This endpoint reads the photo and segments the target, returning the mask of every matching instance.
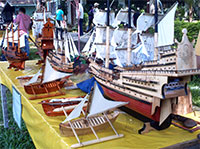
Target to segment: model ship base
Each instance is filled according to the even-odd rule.
[[[92,133],[92,131],[89,125],[89,122],[96,132],[97,131],[102,130],[110,126],[108,122],[104,116],[95,116],[90,118],[89,117],[88,122],[85,118],[81,118],[76,120],[71,121],[71,123],[75,130],[78,136],[79,135],[85,135],[91,133]],[[72,128],[70,127],[70,123],[61,123],[60,126],[60,131],[62,135],[67,137],[74,136],[74,134]],[[112,123],[115,121],[119,114],[120,113],[116,111],[113,113],[107,114],[107,115],[109,119]]]

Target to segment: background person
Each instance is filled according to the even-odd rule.
[[[76,12],[76,18],[78,19],[78,23],[80,27],[80,36],[84,35],[83,34],[83,22],[84,14],[84,10],[82,5],[79,0],[78,8]]]
[[[18,24],[18,29],[19,27],[20,34],[24,32],[25,33],[27,33],[27,36],[25,38],[25,45],[24,49],[21,50],[24,50],[27,54],[27,56],[29,56],[29,52],[30,48],[29,49],[28,35],[28,31],[30,27],[31,21],[30,17],[24,13],[26,13],[26,12],[25,8],[21,7],[19,10],[19,13],[14,21],[14,23]]]
[[[94,14],[94,9],[93,5],[90,5],[90,8],[88,13],[89,21],[87,29],[87,33],[89,31],[93,22]]]
[[[61,26],[61,21],[65,20],[64,19],[64,14],[63,10],[62,10],[60,5],[59,4],[58,9],[56,12],[56,20],[57,24],[56,31],[56,37],[58,40],[58,32],[59,30],[61,32],[60,37],[61,35],[61,39],[63,39],[63,30]]]

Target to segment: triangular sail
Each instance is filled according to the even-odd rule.
[[[74,59],[75,55],[73,49],[73,48],[69,35],[68,36],[69,44],[70,54]]]
[[[53,69],[48,60],[47,58],[46,60],[45,70],[44,73],[43,82],[41,83],[45,83],[57,80],[58,79],[60,79],[71,75],[72,74],[59,72]]]
[[[88,52],[90,50],[90,46],[95,32],[92,32],[92,33],[88,41],[84,47],[82,51],[83,52]]]
[[[69,46],[68,39],[66,39],[65,42],[65,57],[68,58],[68,59],[71,63],[71,59],[69,50]]]
[[[26,86],[31,84],[37,82],[39,76],[41,71],[41,68],[27,83],[25,83]]]
[[[115,108],[122,106],[126,104],[128,104],[128,102],[124,102],[112,101],[105,99],[99,89],[99,88],[95,82],[94,89],[94,91],[92,96],[92,100],[90,104],[89,115],[88,113],[87,117],[90,117],[100,113],[103,113],[104,112],[112,109]]]
[[[69,34],[71,41],[73,49],[74,54],[78,56],[79,56],[79,54],[74,42],[72,37],[71,34]]]
[[[62,123],[64,123],[71,120],[76,118],[80,116],[81,112],[83,109],[84,104],[87,100],[87,94],[83,99],[75,108],[70,114]]]
[[[178,4],[177,2],[174,6],[164,17],[158,24],[158,45],[156,46],[163,46],[172,45],[174,42],[174,20],[175,14]]]

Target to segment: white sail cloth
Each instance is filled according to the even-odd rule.
[[[88,113],[87,117],[90,117],[100,113],[102,113],[115,108],[128,104],[128,102],[124,102],[112,101],[105,99],[99,89],[99,88],[95,82],[94,89],[92,97],[92,100],[90,104],[89,115]]]
[[[93,22],[96,26],[100,25],[105,26],[107,21],[107,12],[105,11],[99,11],[99,12],[94,14],[94,17]],[[110,12],[110,24],[112,24],[114,22],[115,14],[114,12]]]
[[[86,94],[86,97],[82,99],[82,100],[75,108],[70,114],[62,123],[64,123],[71,120],[76,118],[79,117],[83,109],[84,104],[87,100],[87,97],[86,99],[87,95]]]
[[[20,48],[26,47],[25,46],[25,38],[28,37],[28,34],[23,31],[20,31],[20,39],[19,37],[20,44]],[[14,43],[18,43],[18,31],[17,29],[14,33]],[[3,46],[4,48],[7,47],[7,30],[6,32],[4,42],[3,41]],[[12,32],[9,32],[8,35],[8,40],[11,44],[12,40]]]
[[[117,14],[112,25],[113,27],[117,27],[121,22],[125,22],[123,23],[128,24],[128,10],[126,9],[121,9]],[[131,26],[134,27],[133,22],[132,20],[131,22]],[[131,18],[133,18],[134,13],[131,13]]]
[[[137,30],[140,31],[145,31],[150,27],[154,25],[155,23],[154,15],[142,13],[138,18],[137,21]]]
[[[65,73],[59,72],[53,69],[48,60],[49,59],[46,59],[46,63],[44,73],[43,82],[41,83],[45,83],[57,80],[58,79],[59,79],[72,75],[69,73]]]
[[[158,27],[158,45],[156,46],[161,46],[172,45],[174,42],[174,20],[175,14],[178,4],[179,3],[175,4],[173,8],[167,13],[163,19],[159,22]]]
[[[95,32],[93,31],[89,39],[84,47],[82,51],[84,53],[85,52],[89,52],[89,51],[91,47],[91,45],[93,41],[93,39]]]
[[[26,86],[31,84],[37,82],[38,78],[41,74],[40,71],[41,73],[41,68],[29,81],[25,83]]]

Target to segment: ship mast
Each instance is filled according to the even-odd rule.
[[[109,42],[110,36],[110,32],[109,31],[110,29],[109,22],[110,24],[109,19],[109,15],[110,11],[109,0],[107,0],[107,19],[106,34],[106,50],[105,63],[105,67],[108,68],[109,68],[109,64],[110,50],[110,40]]]
[[[128,0],[128,43],[127,47],[128,45],[127,50],[127,65],[130,66],[131,64],[131,32],[132,34],[131,25],[131,0]]]
[[[157,60],[158,58],[158,47],[157,49],[158,41],[158,23],[157,25],[158,19],[158,11],[157,0],[155,0],[155,5],[154,3],[155,7],[155,26],[154,41],[154,45],[155,49],[154,54],[154,60]]]

